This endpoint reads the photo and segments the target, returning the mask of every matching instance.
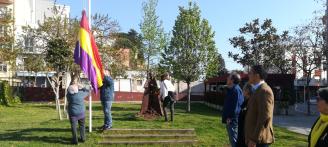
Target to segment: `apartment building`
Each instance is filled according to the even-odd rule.
[[[42,49],[34,47],[35,42],[33,38],[28,34],[24,34],[23,29],[24,26],[38,27],[38,23],[42,23],[45,17],[50,17],[54,15],[52,9],[54,6],[62,10],[62,15],[69,18],[70,7],[65,5],[55,4],[53,0],[0,0],[0,15],[0,19],[7,16],[1,14],[6,14],[3,12],[10,12],[13,18],[13,22],[9,24],[0,24],[0,36],[5,33],[6,30],[9,30],[4,26],[10,26],[13,31],[15,41],[23,43],[23,54],[19,56],[16,61],[18,67],[16,71],[12,73],[10,66],[5,62],[0,60],[0,80],[5,80],[9,81],[11,79],[17,82],[22,82],[26,84],[31,84],[23,79],[33,78],[34,76],[38,76],[37,85],[41,85],[45,86],[46,82],[46,72],[41,72],[35,73],[27,72],[24,68],[24,61],[26,58],[24,54],[41,54]],[[52,75],[55,72],[51,72]]]

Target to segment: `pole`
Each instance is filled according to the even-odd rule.
[[[326,6],[325,17],[324,21],[325,25],[325,50],[326,60],[326,64],[323,66],[327,66],[325,67],[326,71],[326,83],[328,86],[328,0],[326,0]]]
[[[92,132],[92,94],[90,91],[89,98],[89,132]],[[88,15],[89,25],[90,31],[91,33],[91,25],[92,27],[91,22],[91,0],[88,0],[88,12],[89,10]]]

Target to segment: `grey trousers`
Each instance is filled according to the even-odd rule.
[[[73,144],[77,144],[78,143],[77,130],[77,124],[79,125],[80,137],[81,140],[84,141],[85,141],[85,117],[77,119],[71,118],[70,119],[71,126],[72,138],[72,142]]]

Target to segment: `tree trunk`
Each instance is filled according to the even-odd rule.
[[[150,56],[151,52],[150,54],[151,46],[150,44],[148,50],[147,63],[147,80],[149,78],[148,75],[150,71]]]
[[[326,60],[326,65],[323,66],[326,66],[326,83],[328,87],[328,68],[327,70],[328,66],[328,22],[327,18],[328,14],[328,0],[326,2],[326,7],[325,14],[326,18],[324,24],[325,22],[325,28],[324,35],[325,41],[324,43],[326,44],[324,44]]]
[[[150,56],[148,54],[147,61],[147,79],[150,77],[148,77],[150,70],[150,62],[149,64],[150,60]]]
[[[307,86],[306,90],[307,89],[306,95],[307,99],[307,114],[310,115],[311,115],[310,106],[310,100],[309,96],[308,91],[309,90]]]
[[[59,75],[58,78],[57,77],[56,81],[53,81],[56,83],[53,83],[50,79],[48,75],[48,72],[47,74],[47,78],[56,97],[55,99],[56,105],[56,111],[58,111],[60,121],[61,119],[62,121],[62,116],[61,111],[59,97],[59,90],[60,84]]]
[[[309,89],[309,84],[311,80],[310,78],[310,81],[308,76],[307,78],[307,79],[306,83],[307,81],[306,86],[306,91],[305,95],[306,93],[307,105],[307,114],[310,115],[311,113],[310,108],[310,104]]]
[[[187,101],[187,112],[190,112],[190,101],[191,101],[190,97],[191,91],[190,86],[190,82],[187,82],[188,98]]]
[[[9,84],[11,87],[13,78],[12,75],[12,71],[10,71],[9,74]]]
[[[180,81],[177,82],[177,88],[176,99],[178,102],[179,99],[180,88],[179,84],[180,86]]]
[[[64,103],[64,115],[65,113],[67,120],[69,117],[66,107],[67,109],[67,89],[69,85],[70,81],[68,78],[70,76],[70,72],[67,71],[65,74],[66,77],[64,83],[65,81],[65,86],[67,86],[63,88],[65,88]]]
[[[59,83],[56,90],[56,97],[57,105],[58,109],[59,119],[62,120],[62,115],[61,110],[59,96],[60,98],[59,93],[59,86],[60,88]]]
[[[37,75],[37,73],[35,73],[34,84],[33,86],[36,87]]]
[[[64,109],[63,107],[64,111],[64,115],[65,113],[67,120],[69,118],[68,113],[66,107],[67,109],[67,95],[66,97],[67,93],[67,88],[65,88],[65,92],[64,101]]]

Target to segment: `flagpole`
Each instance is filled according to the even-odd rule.
[[[89,132],[92,132],[92,93],[90,90],[89,99]],[[91,25],[92,27],[91,22],[91,0],[88,0],[88,13],[89,17],[88,15],[89,25],[90,31],[91,33]]]

